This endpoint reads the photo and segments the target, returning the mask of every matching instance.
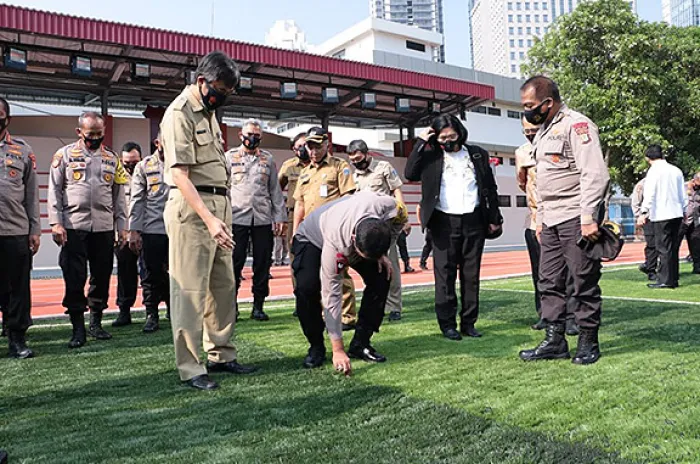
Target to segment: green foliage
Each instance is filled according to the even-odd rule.
[[[590,117],[599,127],[603,146],[608,155],[613,181],[628,194],[647,168],[644,158],[645,148],[652,143],[660,143],[669,153],[669,159],[690,176],[700,165],[700,28],[679,28],[639,20],[621,0],[599,0],[580,4],[574,12],[558,19],[542,40],[538,40],[529,53],[529,62],[524,68],[525,75],[546,74],[558,83],[564,99],[569,105]]]

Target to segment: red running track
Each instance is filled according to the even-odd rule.
[[[482,278],[492,278],[529,273],[530,269],[527,251],[515,251],[495,252],[484,254],[481,272]],[[42,317],[60,315],[64,310],[61,305],[63,294],[63,281],[59,279],[43,279],[32,281],[33,316]],[[292,298],[293,293],[289,266],[272,268],[273,278],[270,282],[270,298]],[[643,261],[643,243],[627,243],[622,252],[614,264],[629,264]],[[434,283],[434,278],[432,270],[426,271],[417,270],[414,274],[402,274],[402,286],[430,285]],[[242,284],[239,296],[239,301],[249,301],[252,297],[250,289],[252,277],[250,268],[244,268],[244,275],[247,279]],[[112,277],[110,295],[110,309],[116,309],[116,277]],[[364,287],[355,273],[353,277],[358,288]],[[135,308],[142,308],[140,289]],[[418,258],[412,258],[412,264],[417,268]],[[685,249],[680,252],[682,256],[686,253]],[[429,261],[429,268],[432,269],[432,263]]]

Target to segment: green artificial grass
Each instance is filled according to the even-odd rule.
[[[535,346],[544,334],[528,329],[535,320],[530,281],[524,278],[484,282],[479,327],[485,337],[454,342],[440,336],[434,316],[432,290],[409,290],[404,297],[404,320],[384,324],[373,345],[390,359],[385,365],[371,365],[354,360],[355,376],[346,379],[334,373],[329,361],[322,369],[307,372],[299,367],[307,346],[289,302],[270,303],[271,321],[264,323],[249,321],[246,306],[236,332],[241,362],[259,364],[261,371],[253,376],[212,375],[222,386],[217,392],[197,392],[180,385],[176,372],[168,322],[154,335],[141,334],[141,323],[113,330],[114,340],[104,342],[90,341],[86,347],[70,352],[66,347],[70,329],[66,320],[42,321],[29,331],[29,340],[39,357],[24,361],[0,359],[0,448],[8,449],[12,463],[205,463],[346,463],[618,463],[623,462],[700,463],[700,305],[605,299],[601,344],[604,356],[593,366],[575,366],[566,360],[525,364],[517,358],[518,350]],[[635,270],[606,271],[602,283],[604,295],[696,302],[700,276],[691,276],[684,265],[679,290],[653,291],[646,289],[644,275]],[[569,337],[570,349],[575,350],[576,339]]]

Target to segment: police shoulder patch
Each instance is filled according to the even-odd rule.
[[[590,132],[588,123],[584,121],[585,122],[581,122],[573,124],[573,128],[583,144],[587,144],[591,141]]]
[[[343,175],[348,176],[352,173],[351,172],[349,168],[348,167],[344,167],[346,168],[343,168]]]
[[[114,183],[121,185],[124,185],[128,183],[128,175],[121,162],[119,161],[117,164],[116,170],[114,176]]]
[[[59,151],[55,153],[53,157],[51,166],[56,169],[61,163],[63,159],[63,152]]]

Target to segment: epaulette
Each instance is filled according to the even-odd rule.
[[[181,94],[173,101],[171,105],[174,110],[182,110],[186,104],[187,102],[187,97]]]

